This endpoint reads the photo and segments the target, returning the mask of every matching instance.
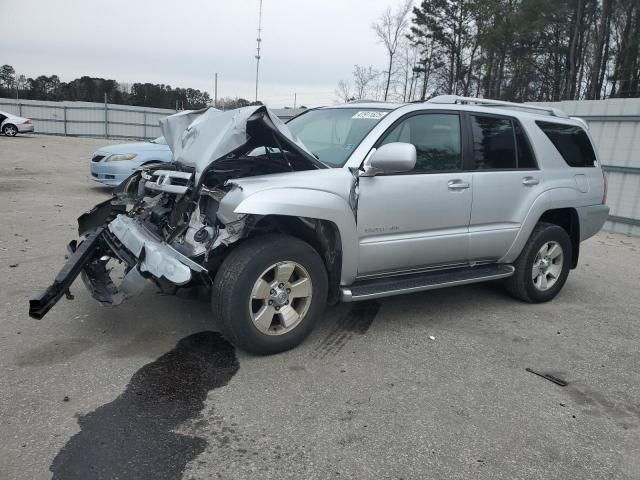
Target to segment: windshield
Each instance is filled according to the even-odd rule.
[[[162,137],[159,137],[150,141],[150,143],[165,145],[167,145],[167,141],[165,140],[164,136],[160,136]]]
[[[331,167],[339,167],[343,166],[353,151],[373,128],[389,111],[385,109],[338,108],[330,108],[310,111],[288,121],[287,126],[321,162]]]

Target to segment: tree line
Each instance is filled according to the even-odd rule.
[[[107,103],[170,109],[200,109],[211,104],[211,99],[208,93],[193,88],[173,88],[169,85],[146,83],[119,83],[114,80],[85,76],[66,82],[61,81],[57,75],[46,76],[42,75],[35,78],[27,78],[23,75],[16,76],[15,69],[9,65],[2,65],[0,69],[0,97],[25,99],[34,100],[104,102],[106,94]]]
[[[422,0],[416,7],[411,0],[404,0],[395,8],[388,8],[371,27],[386,52],[386,60],[381,69],[356,64],[351,79],[338,82],[336,94],[341,101],[365,99],[404,101],[424,100],[438,94],[454,94],[522,102],[596,99],[640,96],[640,0]]]

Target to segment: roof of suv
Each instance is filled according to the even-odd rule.
[[[543,107],[521,103],[506,102],[476,98],[459,97],[451,95],[447,95],[433,98],[423,102],[401,103],[374,101],[356,101],[344,104],[320,107],[324,109],[377,109],[394,110],[406,107],[411,110],[425,109],[468,111],[506,115],[518,118],[542,119],[556,121],[561,123],[577,124],[587,129],[586,123],[578,118],[571,117],[561,110],[549,107]]]

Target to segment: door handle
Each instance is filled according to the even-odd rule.
[[[459,179],[456,179],[448,181],[448,188],[451,190],[462,190],[470,188],[470,183],[468,182],[463,181]]]
[[[526,186],[532,186],[540,184],[538,179],[531,176],[526,176],[528,177],[524,177],[522,181],[522,184]]]

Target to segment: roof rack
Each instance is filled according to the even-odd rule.
[[[392,103],[381,100],[365,99],[355,99],[357,100],[352,100],[346,103],[351,104],[370,103]]]
[[[454,95],[441,95],[432,98],[426,101],[427,103],[442,104],[474,104],[486,106],[494,106],[498,107],[531,110],[538,112],[542,112],[548,115],[564,118],[569,118],[569,116],[563,111],[556,108],[503,101],[470,97],[465,97]]]

